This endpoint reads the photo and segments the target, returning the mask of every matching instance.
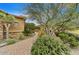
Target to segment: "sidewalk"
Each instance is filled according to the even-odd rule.
[[[31,53],[31,48],[33,44],[36,40],[38,36],[37,32],[35,36],[28,39],[26,39],[22,41],[16,43],[12,45],[5,46],[1,48],[0,49],[0,55],[30,55]]]

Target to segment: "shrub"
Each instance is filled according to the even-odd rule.
[[[32,33],[32,30],[27,29],[23,31],[23,33],[26,37],[27,36]]]
[[[70,47],[77,47],[79,44],[78,40],[77,39],[74,35],[65,33],[63,32],[59,33],[58,35],[64,43],[66,43],[70,44]]]
[[[78,47],[79,45],[78,39],[77,41],[76,39],[74,36],[70,36],[70,46],[73,47]]]
[[[7,45],[14,44],[16,41],[13,39],[8,39],[6,40],[7,44]]]
[[[63,32],[60,32],[58,35],[64,43],[70,42],[69,41],[69,35]]]
[[[25,38],[26,37],[22,34],[21,33],[18,39],[19,40],[24,40]]]
[[[27,35],[34,33],[36,29],[40,28],[34,25],[36,24],[31,23],[27,23],[26,22],[25,27],[23,32],[25,36],[29,36]]]
[[[56,55],[69,54],[70,50],[69,52],[69,48],[62,43],[61,43],[58,41],[49,36],[41,36],[43,37],[39,37],[32,47],[31,53],[34,55]]]

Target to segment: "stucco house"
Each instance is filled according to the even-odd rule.
[[[21,33],[24,31],[25,18],[26,17],[13,15],[11,16],[14,16],[18,22],[15,22],[15,24],[11,25],[9,29],[9,37],[11,38],[16,37]],[[0,39],[6,38],[5,37],[6,33],[5,29],[0,22]],[[6,14],[6,15],[12,15],[10,14],[9,14],[1,10],[0,11],[1,12],[2,12]]]

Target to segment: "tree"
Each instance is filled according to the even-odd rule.
[[[6,33],[6,37],[4,38],[8,39],[9,37],[9,30],[10,26],[16,22],[16,18],[14,16],[7,14],[3,11],[1,11],[0,14],[0,21],[3,27],[4,30],[5,28]]]
[[[44,32],[50,35],[52,34],[53,35],[54,34],[55,36],[55,32],[61,31],[65,31],[65,28],[66,30],[69,26],[68,24],[67,26],[65,25],[69,23],[73,20],[78,19],[78,15],[79,15],[76,11],[78,7],[78,4],[29,4],[31,5],[27,7],[27,12],[30,16],[31,19],[35,19],[36,20],[43,26],[44,30]]]
[[[57,29],[59,29],[59,31],[64,31],[73,27],[72,26],[74,26],[75,29],[77,26],[75,24],[76,24],[76,22],[78,22],[78,16],[79,16],[79,13],[77,12],[77,9],[78,9],[78,4],[63,4],[63,7],[66,8],[64,9],[65,10],[65,12],[59,14],[61,14],[61,17],[59,18],[61,21],[58,22],[58,23],[55,24],[54,26],[56,25]],[[66,9],[66,10],[65,9]],[[76,20],[77,19],[77,20]],[[76,20],[76,21],[75,20]],[[74,25],[75,25],[75,26]]]
[[[37,25],[36,27],[34,23],[25,23],[25,27],[23,33],[25,34],[23,35],[28,35],[33,33],[37,30],[35,29],[39,29],[39,28]]]
[[[31,19],[36,19],[38,22],[39,23],[43,26],[45,33],[50,34],[49,31],[50,31],[48,27],[48,22],[53,19],[57,17],[57,15],[59,12],[58,8],[60,7],[57,7],[61,4],[31,4],[27,9],[27,13],[29,14]]]

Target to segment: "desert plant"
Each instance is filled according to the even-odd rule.
[[[69,39],[69,35],[68,34],[64,32],[60,32],[59,34],[58,32],[58,35],[64,43],[68,43],[70,40]]]
[[[32,33],[32,31],[28,29],[27,29],[23,31],[23,33],[26,37],[27,36]]]
[[[37,25],[36,27],[35,24],[31,23],[26,23],[25,26],[25,28],[23,32],[24,35],[27,36],[35,32],[35,29],[37,29]]]
[[[34,55],[56,55],[69,54],[69,48],[62,43],[61,43],[58,41],[49,36],[41,36],[43,37],[39,37],[32,47],[31,53]]]
[[[70,36],[69,40],[70,38],[70,45],[72,48],[77,47],[79,46],[79,42],[78,41],[74,36]]]
[[[6,40],[7,44],[8,45],[16,43],[16,40],[12,39],[8,39]]]
[[[66,43],[70,44],[70,47],[77,47],[79,45],[79,41],[77,39],[74,35],[63,32],[60,32],[58,35],[64,43]]]
[[[26,37],[22,34],[21,33],[18,39],[19,40],[24,40],[25,38]]]

